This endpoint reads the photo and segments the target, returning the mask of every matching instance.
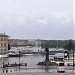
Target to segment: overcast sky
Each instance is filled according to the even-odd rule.
[[[6,34],[8,34],[11,38],[22,39],[39,39],[37,38],[42,39],[74,39],[74,0],[0,0],[0,33],[3,33],[5,30]]]

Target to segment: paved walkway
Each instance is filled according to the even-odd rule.
[[[55,73],[47,72],[48,73],[42,72],[24,72],[22,73],[8,73],[0,74],[1,75],[75,75],[75,72],[67,73],[57,73],[53,72]]]
[[[35,72],[37,71],[31,72],[17,72],[5,73],[0,73],[0,75],[75,75],[75,70],[66,70],[65,73],[58,73],[57,71],[45,72]]]
[[[3,68],[0,73],[0,75],[75,75],[75,69],[73,70],[74,69],[69,69],[65,70],[65,73],[57,73],[57,70],[55,69],[26,69],[22,70],[24,69],[20,70],[20,73],[18,69],[17,71],[12,70],[11,72],[11,69],[7,71],[9,72],[6,73],[6,69],[3,74]]]

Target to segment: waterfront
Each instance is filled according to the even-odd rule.
[[[38,62],[41,62],[45,60],[45,55],[41,55],[41,54],[27,55],[27,56],[23,56],[19,58],[19,57],[9,57],[9,58],[4,58],[2,59],[2,58],[0,59],[0,65],[2,63],[3,60],[5,63],[8,63],[9,62],[10,64],[12,64],[16,62],[16,63],[27,63],[27,66],[20,66],[20,72],[56,72],[57,71],[56,66],[50,66],[48,67],[49,69],[45,69],[45,66],[39,66],[39,65],[37,65]],[[14,73],[14,72],[19,72],[19,67],[8,67],[8,68],[5,68],[5,70],[8,69],[8,73],[10,73],[12,69],[12,72]],[[66,72],[68,72],[69,70],[72,71],[73,70],[73,67],[71,66],[66,67]],[[3,68],[0,68],[0,73],[3,73]],[[19,62],[19,59],[20,59],[20,62]],[[59,55],[58,53],[57,55]],[[1,66],[1,65],[0,66]]]
[[[63,73],[57,73],[56,71],[44,72],[21,72],[9,73],[0,73],[0,75],[75,75],[75,70],[68,70],[67,72]]]
[[[19,52],[17,51],[21,50],[19,51],[23,50],[22,51],[26,50],[30,50],[34,52],[36,52],[36,53],[24,55],[20,57],[12,57],[4,58],[0,58],[0,71],[1,75],[3,72],[3,70],[5,74],[7,69],[8,71],[8,73],[14,73],[12,74],[17,73],[23,73],[21,72],[25,73],[28,72],[27,75],[29,75],[30,72],[32,72],[33,75],[35,75],[33,73],[38,73],[36,72],[40,73],[40,72],[44,73],[48,72],[46,73],[52,73],[50,74],[55,73],[57,73],[57,69],[56,66],[48,66],[48,69],[46,69],[46,66],[41,66],[37,65],[39,61],[40,62],[41,62],[45,60],[45,54],[43,53],[45,49],[35,47],[31,48],[19,47],[21,48],[17,48],[16,47],[15,52]],[[11,64],[15,64],[16,62],[16,64],[23,63],[27,63],[27,66],[22,66],[18,67],[20,66],[12,67],[7,67],[3,69],[2,67],[1,69],[2,65],[2,61],[3,62],[6,64],[9,64],[7,63]],[[57,53],[53,54],[53,52],[50,56],[49,54],[49,59],[51,60],[55,58],[53,57],[64,57],[64,53],[60,51],[61,52]],[[66,70],[65,68],[66,73],[70,72],[75,71],[75,68],[73,71],[73,66],[66,66]],[[51,48],[51,49],[48,50],[52,51],[50,50],[54,51],[56,49]],[[11,48],[13,49],[9,51],[13,51],[12,50],[14,51],[14,48]],[[71,52],[70,57],[72,57],[72,53]]]

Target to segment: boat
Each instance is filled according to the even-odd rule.
[[[11,57],[20,57],[21,55],[22,54],[10,52],[8,56]]]
[[[2,58],[7,58],[8,56],[8,54],[2,54],[4,55],[0,55],[0,58],[4,57]]]
[[[22,54],[22,56],[32,56],[34,54]]]

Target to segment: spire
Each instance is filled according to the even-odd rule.
[[[4,31],[4,36],[5,34],[5,29]]]

